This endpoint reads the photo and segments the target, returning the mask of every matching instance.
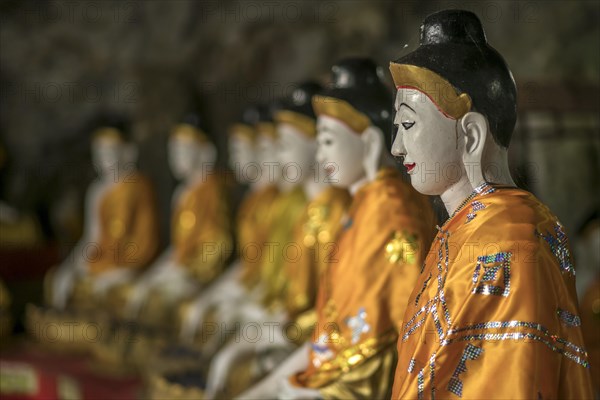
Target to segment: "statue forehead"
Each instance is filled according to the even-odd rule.
[[[399,110],[402,103],[404,103],[408,105],[414,109],[425,107],[431,108],[432,107],[437,108],[431,99],[424,93],[416,89],[412,88],[401,88],[397,91],[395,99],[394,106],[397,111]]]
[[[358,137],[346,124],[339,120],[330,116],[326,115],[319,115],[317,119],[317,130],[319,134],[326,132],[338,135],[350,135]]]

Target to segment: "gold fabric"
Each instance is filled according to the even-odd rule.
[[[406,303],[419,273],[419,263],[423,260],[431,238],[434,224],[432,211],[428,200],[403,181],[399,173],[393,169],[381,169],[376,179],[359,190],[355,196],[349,212],[349,217],[339,237],[339,249],[331,254],[330,263],[319,288],[317,303],[318,320],[307,370],[291,378],[292,384],[318,389],[325,398],[347,398],[349,393],[361,398],[382,398],[389,395],[391,388],[390,376],[393,372],[393,364],[389,360],[405,308]],[[400,234],[407,238],[406,253],[391,261],[386,251],[389,243]],[[411,249],[415,249],[417,255],[409,257]]]
[[[285,258],[284,256],[291,246],[293,250],[294,228],[300,219],[307,204],[307,200],[302,187],[298,186],[287,193],[283,193],[277,198],[272,207],[274,215],[273,220],[268,237],[261,255],[260,268],[261,283],[264,285],[265,290],[263,300],[263,305],[267,307],[276,307],[282,305],[285,300],[286,276],[284,272]]]
[[[339,99],[325,96],[315,95],[312,100],[313,107],[317,115],[326,115],[332,117],[341,121],[350,127],[356,133],[360,134],[371,125],[370,119],[363,113],[356,109],[346,101]]]
[[[336,238],[341,228],[341,220],[349,206],[351,198],[347,190],[330,186],[325,189],[313,200],[309,203],[295,229],[294,236],[294,249],[289,252],[284,268],[287,277],[286,298],[286,308],[290,320],[294,320],[301,314],[314,307],[317,290],[317,283],[321,273],[325,270],[329,260],[329,254],[334,251],[337,245]]]
[[[95,275],[116,268],[123,268],[140,269],[147,265],[156,254],[158,247],[158,223],[156,203],[153,189],[148,179],[137,173],[114,185],[104,196],[101,200],[99,208],[100,218],[100,230],[99,241],[95,245],[95,255],[88,251],[88,263],[90,275]]]
[[[260,265],[261,255],[265,250],[264,246],[274,217],[274,205],[279,194],[277,187],[273,185],[269,185],[248,194],[244,199],[238,211],[237,222],[238,250],[242,264],[241,282],[249,289],[255,286],[260,279]]]
[[[275,124],[271,122],[260,122],[256,124],[255,128],[258,135],[264,135],[272,139],[276,139],[277,138],[277,134],[275,126]]]
[[[458,94],[456,90],[452,84],[442,77],[429,69],[412,65],[402,64],[397,64],[392,62],[390,65],[390,71],[397,89],[406,88],[414,88],[427,95],[443,114],[454,119],[459,119],[472,109],[472,101],[470,97],[467,93]]]
[[[562,227],[553,214],[531,194],[519,189],[484,185],[440,228],[428,254],[421,273],[408,302],[404,325],[398,341],[398,358],[392,399],[433,398],[511,399],[518,398],[593,398],[587,358],[583,345],[575,288],[574,271],[567,238]]]
[[[101,139],[104,140],[118,142],[123,142],[122,133],[118,129],[110,127],[104,127],[96,129],[92,135],[95,140]]]
[[[237,136],[242,137],[246,139],[252,143],[256,140],[256,132],[254,128],[246,124],[241,123],[237,123],[232,125],[229,131],[229,136]]]
[[[276,112],[274,120],[278,123],[287,123],[292,125],[298,129],[303,133],[310,138],[316,138],[316,123],[315,119],[305,115],[295,112],[287,110],[281,110],[281,111]]]
[[[200,283],[208,283],[220,273],[231,252],[232,246],[232,240],[229,225],[228,213],[223,187],[218,175],[209,173],[202,181],[182,194],[172,218],[172,243],[176,262],[186,267]]]
[[[182,123],[176,125],[171,132],[171,136],[196,141],[200,143],[205,143],[209,141],[209,140],[205,133],[201,130],[192,125],[186,123]]]

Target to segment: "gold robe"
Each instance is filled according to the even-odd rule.
[[[156,201],[152,186],[148,179],[137,173],[127,179],[114,185],[101,199],[99,207],[100,235],[94,256],[88,251],[88,261],[89,271],[92,276],[117,268],[123,268],[140,269],[146,266],[157,253],[159,241],[158,223]]]
[[[384,398],[389,396],[395,362],[395,344],[408,297],[412,290],[433,231],[433,213],[427,199],[404,182],[396,169],[381,169],[376,179],[359,190],[355,196],[338,242],[339,248],[331,254],[330,263],[319,289],[317,304],[318,319],[307,370],[291,378],[292,384],[318,389],[324,398]]]
[[[398,358],[392,399],[441,398],[505,399],[524,398],[588,398],[592,396],[587,354],[584,350],[574,282],[574,270],[567,238],[562,227],[553,214],[531,194],[520,189],[482,185],[438,231],[407,306],[404,326],[398,341]]]
[[[231,253],[232,247],[232,242],[227,211],[226,199],[220,179],[216,174],[208,174],[202,181],[182,194],[172,216],[172,235],[171,239],[174,251],[175,262],[187,268],[198,281],[203,284],[210,282],[221,272]]]
[[[260,279],[260,260],[274,216],[273,207],[279,194],[277,186],[269,185],[254,192],[249,193],[243,201],[238,212],[237,223],[238,251],[242,265],[241,281],[249,290],[256,285]]]
[[[297,337],[301,343],[310,336],[312,326],[316,321],[316,315],[314,310],[319,278],[329,263],[330,255],[337,247],[336,239],[341,228],[341,221],[350,204],[351,198],[347,190],[333,187],[328,187],[309,203],[295,229],[295,252],[290,251],[289,257],[284,267],[287,278],[286,297],[286,310],[291,321],[295,321],[300,331]]]
[[[261,255],[260,280],[265,290],[263,300],[263,306],[271,308],[276,308],[282,305],[285,300],[286,276],[283,269],[288,251],[293,251],[294,239],[294,228],[300,219],[307,204],[307,200],[302,187],[297,187],[286,193],[282,193],[273,204],[273,220],[268,237]]]

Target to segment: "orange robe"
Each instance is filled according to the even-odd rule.
[[[526,398],[592,398],[587,354],[584,349],[574,283],[574,269],[566,236],[562,227],[553,214],[531,194],[520,189],[482,185],[438,231],[407,306],[404,326],[398,342],[399,353],[392,399],[443,398],[503,399]]]
[[[218,275],[229,258],[232,250],[232,243],[224,191],[218,176],[214,174],[209,174],[199,183],[185,192],[175,208],[172,220],[172,243],[176,262],[187,268],[198,281],[203,284],[208,283]]]
[[[237,223],[238,251],[242,265],[241,282],[249,289],[255,286],[260,279],[260,261],[272,222],[274,217],[273,206],[279,194],[277,186],[269,185],[248,194],[243,201],[238,212]]]
[[[339,237],[339,248],[331,254],[330,263],[319,289],[317,304],[318,321],[307,370],[291,378],[292,384],[318,389],[324,398],[383,398],[389,396],[395,361],[395,345],[407,301],[419,273],[419,268],[431,239],[434,224],[432,211],[427,199],[402,180],[400,174],[395,169],[382,169],[375,180],[361,188],[355,196],[349,212],[349,217]]]
[[[326,269],[330,259],[330,254],[338,248],[336,239],[341,228],[341,221],[349,206],[351,198],[347,190],[329,186],[325,189],[314,199],[309,203],[295,229],[294,250],[290,252],[284,270],[287,277],[286,298],[286,310],[291,321],[295,321],[301,333],[297,337],[299,342],[303,342],[310,337],[312,325],[316,322],[316,315],[314,310],[319,278]]]
[[[273,222],[270,227],[269,234],[261,255],[260,268],[261,283],[264,287],[263,306],[271,308],[276,308],[282,305],[285,300],[285,293],[287,277],[284,271],[285,259],[289,251],[293,251],[294,243],[294,228],[300,219],[307,204],[307,200],[302,187],[297,187],[286,193],[282,193],[273,204]]]
[[[159,241],[157,210],[155,195],[151,184],[148,179],[137,173],[125,180],[114,185],[101,199],[99,207],[100,234],[95,253],[92,257],[88,252],[88,261],[89,271],[92,276],[117,268],[124,268],[139,269],[145,267],[157,253]]]

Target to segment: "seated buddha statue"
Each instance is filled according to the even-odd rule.
[[[158,223],[155,196],[151,183],[135,167],[137,152],[135,145],[127,139],[126,130],[121,122],[111,119],[93,132],[91,147],[92,158],[98,177],[90,184],[85,201],[84,229],[82,237],[70,254],[59,266],[50,270],[45,279],[45,296],[48,304],[58,309],[63,309],[68,306],[85,307],[104,301],[104,295],[113,287],[133,279],[139,271],[146,267],[155,255],[158,247]]]
[[[268,323],[282,323],[268,335],[262,335],[260,340],[249,343],[232,345],[220,352],[211,365],[207,389],[207,396],[212,396],[226,388],[225,396],[233,396],[274,367],[277,359],[288,354],[311,333],[311,329],[316,320],[314,310],[314,305],[319,278],[331,258],[328,254],[336,248],[335,238],[341,226],[341,219],[349,204],[350,197],[347,190],[331,186],[323,165],[316,162],[313,152],[310,164],[305,163],[300,166],[311,173],[308,180],[303,184],[308,203],[293,230],[292,241],[287,246],[288,254],[284,256],[283,268],[280,274],[284,277],[285,287],[282,293],[281,307],[283,312],[279,320],[272,315]],[[299,147],[291,142],[298,132],[314,140],[316,135],[315,116],[297,109],[292,102],[295,97],[292,93],[292,101],[283,104],[283,108],[275,113],[275,120],[281,136],[282,165],[297,163],[296,159],[284,153]],[[253,371],[245,374],[247,380],[243,383],[242,374],[231,370],[235,363],[235,368],[239,370],[239,359],[249,352],[254,364]],[[289,339],[283,327],[288,324],[295,325],[297,332]],[[231,376],[228,383],[225,375]],[[231,375],[235,375],[233,382]]]
[[[450,216],[439,228],[407,304],[398,342],[398,357],[392,399],[419,398],[586,398],[593,398],[588,354],[585,349],[575,285],[575,269],[565,229],[554,214],[532,194],[517,187],[511,177],[508,162],[508,149],[517,118],[516,85],[506,61],[489,43],[480,20],[473,12],[460,10],[444,10],[428,16],[421,26],[420,47],[390,64],[390,71],[397,89],[394,121],[397,129],[392,148],[393,155],[403,158],[412,186],[423,194],[440,196]]]
[[[274,164],[273,158],[275,144],[272,132],[270,110],[264,105],[248,107],[243,113],[241,119],[230,127],[228,138],[230,168],[234,172],[237,183],[249,186],[239,207],[236,219],[237,258],[220,278],[200,293],[194,300],[183,306],[180,310],[181,325],[180,338],[187,343],[193,342],[198,329],[207,318],[207,310],[236,307],[223,305],[242,303],[249,298],[261,296],[251,292],[258,291],[257,285],[260,277],[259,263],[273,217],[273,205],[279,194],[277,182],[281,175],[267,168]],[[231,321],[224,316],[226,322]]]
[[[199,116],[191,114],[171,130],[168,143],[168,158],[172,173],[180,182],[173,195],[171,225],[171,244],[163,253],[132,286],[126,309],[128,317],[134,318],[140,314],[143,321],[151,325],[165,322],[165,318],[172,322],[175,307],[182,301],[195,295],[201,288],[210,284],[222,271],[231,251],[231,239],[227,207],[222,183],[215,172],[216,148],[199,127]]]
[[[391,92],[381,81],[381,70],[371,59],[351,58],[336,63],[332,68],[332,87],[311,99],[317,118],[318,160],[325,165],[333,185],[349,190],[352,201],[337,238],[337,248],[321,276],[316,302],[316,325],[312,336],[261,382],[242,394],[241,398],[386,398],[391,392],[396,352],[395,346],[408,298],[413,288],[432,235],[434,224],[433,212],[427,199],[412,189],[395,168],[386,145],[385,133],[391,128]]]

